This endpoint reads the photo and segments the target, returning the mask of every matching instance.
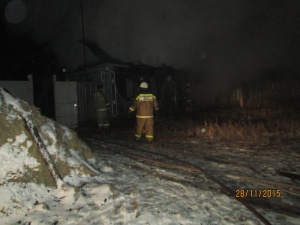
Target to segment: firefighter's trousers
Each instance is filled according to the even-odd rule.
[[[143,128],[145,131],[145,136],[147,140],[147,141],[151,142],[153,140],[154,126],[154,119],[152,118],[136,118],[136,132],[135,136],[136,140],[140,140],[142,136],[143,132]]]
[[[109,126],[108,115],[108,109],[106,108],[102,108],[104,109],[99,109],[95,112],[97,112],[97,119],[98,127],[100,128],[104,127],[108,127]]]

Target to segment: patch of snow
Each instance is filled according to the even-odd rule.
[[[28,118],[29,114],[30,116],[32,112],[30,111],[26,111],[22,108],[19,100],[13,97],[12,96],[1,89],[0,90],[0,91],[4,99],[5,104],[12,106],[14,109],[21,113],[22,117],[24,118]]]
[[[0,163],[2,168],[0,171],[0,183],[8,180],[17,178],[21,176],[22,174],[26,172],[27,168],[31,168],[32,170],[36,170],[39,164],[35,158],[30,156],[28,150],[32,146],[32,142],[26,139],[28,138],[24,132],[20,133],[22,134],[16,136],[14,141],[11,139],[6,143],[0,147]]]
[[[66,127],[62,125],[61,126],[64,132],[63,135],[62,139],[64,140],[62,141],[67,141],[72,139],[73,137],[73,136],[69,129]]]
[[[76,160],[78,164],[82,164],[84,165],[92,171],[97,174],[100,172],[96,170],[89,164],[83,159],[82,158],[78,153],[77,155],[77,152],[72,149],[69,149],[70,152],[73,160],[72,161],[72,162],[76,162],[74,161]],[[68,159],[70,159],[69,157]]]

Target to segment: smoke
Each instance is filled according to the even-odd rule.
[[[84,57],[83,45],[78,41],[84,38],[97,44],[112,56],[123,61],[148,64],[154,66],[166,64],[178,69],[188,69],[191,73],[190,79],[198,84],[201,88],[201,94],[211,95],[222,91],[234,84],[254,78],[271,68],[283,66],[296,66],[299,58],[299,4],[297,0],[280,1],[276,0],[264,0],[260,1],[242,0],[130,0],[117,1],[105,0],[82,0],[82,9],[80,1],[50,1],[44,0],[34,1],[24,0],[27,8],[27,18],[23,21],[22,32],[28,29],[37,40],[50,40],[51,50],[55,51],[61,64],[72,70],[83,64],[85,56],[88,63],[97,62],[97,58],[87,49]]]

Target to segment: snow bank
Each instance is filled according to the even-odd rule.
[[[0,160],[2,167],[0,174],[0,184],[11,182],[28,182],[41,183],[47,186],[59,186],[58,181],[62,182],[64,179],[68,181],[70,177],[84,176],[93,176],[100,173],[92,167],[97,163],[92,153],[85,143],[81,141],[73,131],[59,124],[48,118],[42,116],[36,108],[23,101],[12,96],[4,90],[0,88],[0,124],[2,132],[0,138]]]

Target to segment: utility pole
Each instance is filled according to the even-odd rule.
[[[81,12],[82,26],[82,30],[83,46],[84,61],[84,65],[86,65],[86,55],[85,40],[85,34],[84,19],[84,11],[83,4],[83,0],[79,0],[81,1]]]

